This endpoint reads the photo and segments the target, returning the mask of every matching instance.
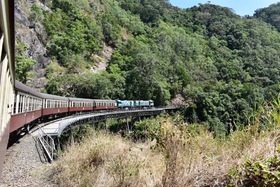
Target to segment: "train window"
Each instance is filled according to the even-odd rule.
[[[32,100],[31,110],[33,111],[35,108],[35,98],[30,99]]]
[[[23,94],[22,97],[22,103],[21,112],[24,112],[25,108],[25,98]]]
[[[31,111],[32,105],[32,98],[28,96],[27,97],[27,111]]]
[[[23,99],[22,106],[22,112],[25,112],[26,108],[26,96],[23,95],[22,98]]]
[[[32,98],[30,97],[28,97],[27,100],[28,105],[27,110],[28,111],[32,111]]]
[[[28,110],[28,99],[26,95],[24,97],[24,105],[23,112],[29,111]]]
[[[18,111],[16,112],[21,113],[22,111],[22,99],[21,101],[22,97],[20,96],[19,95],[18,106]]]
[[[35,110],[38,110],[39,108],[39,99],[36,99],[36,103]]]
[[[22,96],[20,94],[19,99],[19,104],[18,102],[19,106],[18,112],[21,113],[22,111]]]
[[[37,110],[38,106],[38,99],[36,98],[34,98],[34,110]]]
[[[37,105],[37,109],[40,109],[40,105],[42,105],[42,100],[38,99]]]
[[[13,114],[17,113],[16,108],[17,110],[17,105],[16,107],[17,103],[17,94],[15,94],[14,97],[14,103],[13,110]]]

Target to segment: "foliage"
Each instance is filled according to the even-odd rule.
[[[277,4],[273,4],[266,8],[262,8],[255,11],[254,17],[255,17],[264,21],[271,24],[271,25],[275,27],[280,31],[280,22],[279,18],[280,14],[280,3],[275,3]]]
[[[279,158],[276,154],[275,156],[270,158],[266,160],[252,161],[254,160],[249,159],[243,164],[239,167],[232,167],[230,170],[229,176],[231,180],[235,182],[236,183],[231,185],[244,186],[279,186],[280,184],[280,175],[279,171],[280,167],[280,162]]]
[[[26,52],[27,48],[27,46],[23,43],[19,43],[21,42],[17,41],[17,47],[15,59],[16,69],[15,68],[16,79],[21,82],[25,83],[28,81],[26,80],[32,79],[34,75],[31,71],[33,69],[33,65],[37,64],[36,63],[36,61],[31,58],[30,58],[23,54]]]
[[[36,5],[32,5],[31,10],[31,12],[30,19],[35,22],[39,22],[43,20],[44,18],[43,12],[41,8]]]
[[[234,13],[231,9],[207,3],[187,9],[181,9],[171,6],[169,2],[164,0],[146,1],[122,0],[118,1],[108,0],[97,1],[87,0],[76,2],[72,0],[54,0],[51,7],[53,11],[45,11],[43,16],[45,28],[49,36],[48,52],[56,63],[62,67],[63,71],[59,68],[52,65],[48,71],[49,82],[47,88],[49,93],[72,96],[93,98],[132,99],[153,99],[156,106],[166,105],[180,93],[190,105],[185,112],[188,121],[204,123],[217,137],[223,138],[232,131],[247,124],[248,119],[257,108],[277,95],[280,90],[279,84],[280,80],[279,64],[280,60],[280,33],[259,18],[271,23],[270,19],[277,20],[277,5],[272,5],[267,9],[256,10],[256,16],[242,18]],[[112,47],[113,53],[109,60],[106,72],[95,74],[87,71],[98,62],[94,55],[100,55],[104,45]],[[60,73],[54,73],[56,68]]]
[[[47,92],[59,95],[64,95],[74,97],[74,96],[82,98],[115,98],[122,97],[123,93],[122,90],[124,83],[123,78],[118,76],[114,74],[109,74],[105,72],[98,74],[94,74],[90,72],[84,72],[84,73],[73,76],[69,74],[60,75],[50,80],[47,86]]]

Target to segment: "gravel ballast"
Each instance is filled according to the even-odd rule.
[[[27,134],[15,143],[7,150],[6,155],[5,162],[3,168],[2,176],[2,180],[0,183],[0,187],[21,186],[41,186],[52,187],[56,185],[51,182],[47,180],[47,174],[45,173],[47,168],[49,164],[39,153],[37,149],[38,145],[37,144],[36,137],[30,134]]]

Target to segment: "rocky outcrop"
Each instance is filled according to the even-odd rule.
[[[37,63],[33,66],[34,77],[32,80],[28,81],[28,85],[35,88],[39,89],[43,88],[46,82],[45,75],[47,66],[50,62],[50,58],[47,54],[46,46],[47,40],[46,42],[47,35],[44,30],[44,28],[42,24],[38,22],[35,22],[30,19],[32,5],[36,4],[39,7],[45,10],[48,8],[38,0],[17,0],[15,4],[15,22],[16,29],[15,33],[17,41],[25,44],[26,48],[22,55],[25,55],[34,59]]]

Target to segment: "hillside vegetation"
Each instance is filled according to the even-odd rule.
[[[257,11],[254,17],[241,17],[232,12],[229,8],[208,4],[202,4],[189,9],[180,9],[172,6],[166,0],[84,0],[80,1],[68,0],[45,1],[50,10],[44,11],[34,4],[29,19],[43,23],[47,36],[44,40],[47,45],[48,55],[52,58],[52,62],[47,68],[48,83],[46,89],[49,93],[61,95],[91,98],[134,99],[154,99],[156,106],[165,105],[179,94],[183,96],[188,107],[184,114],[190,123],[203,123],[217,136],[226,136],[231,130],[235,130],[249,123],[250,116],[266,101],[276,97],[279,92],[280,40],[280,34],[276,27],[278,4]],[[113,51],[110,57],[106,71],[94,73],[91,68],[103,60],[99,58],[105,46],[111,47]],[[32,65],[33,61],[25,61]]]
[[[59,186],[146,186],[156,187],[205,186],[280,186],[280,176],[279,172],[280,162],[279,153],[280,149],[279,144],[279,110],[280,98],[269,105],[264,106],[258,111],[254,117],[254,122],[242,130],[238,130],[231,133],[227,138],[222,140],[217,138],[202,125],[185,123],[180,115],[176,114],[172,117],[168,116],[160,116],[154,119],[147,119],[135,123],[132,134],[127,134],[127,139],[118,135],[106,134],[102,131],[90,131],[87,127],[87,134],[83,136],[81,141],[72,146],[69,146],[58,161],[48,168],[49,179]],[[266,128],[259,131],[261,125],[266,125]]]

